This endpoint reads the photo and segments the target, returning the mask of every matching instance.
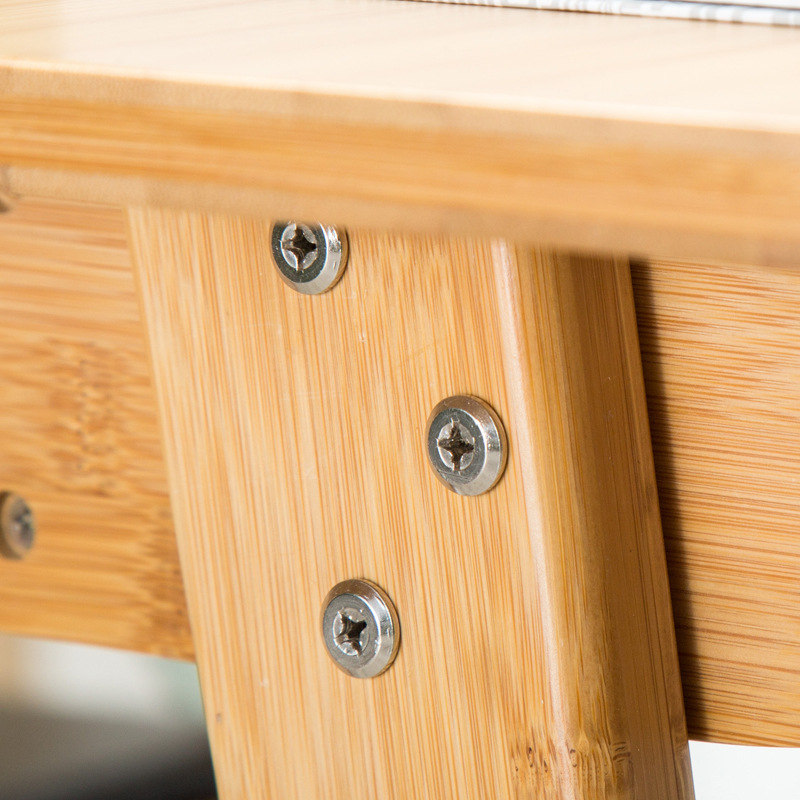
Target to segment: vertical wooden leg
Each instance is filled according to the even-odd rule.
[[[350,233],[351,262],[341,283],[325,296],[299,296],[281,282],[270,260],[268,224],[237,218],[147,209],[130,211],[130,228],[159,400],[180,552],[221,798],[244,798],[531,798],[683,800],[693,795],[628,266],[624,261],[573,258],[486,242]],[[510,457],[498,487],[479,497],[457,497],[439,483],[425,459],[425,425],[429,412],[444,396],[476,394],[496,408],[508,431]],[[322,599],[334,584],[350,577],[370,578],[388,592],[399,610],[403,640],[396,663],[377,679],[357,680],[338,670],[325,651],[319,630]]]

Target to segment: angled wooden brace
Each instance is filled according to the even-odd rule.
[[[350,261],[341,283],[319,297],[299,294],[283,283],[271,260],[269,223],[240,217],[141,208],[129,211],[131,239],[156,382],[179,547],[221,798],[239,798],[513,798],[688,800],[693,792],[628,262],[621,259],[570,256],[499,242],[349,232]],[[497,487],[475,498],[450,493],[436,478],[426,455],[426,420],[440,399],[457,394],[479,396],[497,411],[508,434],[508,466]],[[326,653],[320,629],[321,603],[332,586],[350,577],[371,580],[389,594],[399,614],[403,640],[395,661],[381,676],[361,681],[340,671]]]

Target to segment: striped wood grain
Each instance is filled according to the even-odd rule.
[[[322,297],[299,296],[281,282],[269,259],[269,227],[262,222],[196,213],[135,209],[129,219],[166,440],[166,458],[212,746],[222,798],[352,798],[689,798],[688,752],[627,262],[560,257],[476,241],[429,239],[351,232],[351,262],[340,285]],[[494,405],[508,427],[511,457],[505,477],[491,493],[473,499],[452,495],[434,478],[424,455],[425,420],[442,396],[475,393]],[[356,681],[337,670],[325,652],[318,629],[320,604],[332,584],[355,575],[377,581],[395,601],[402,621],[403,641],[396,663],[376,680]]]
[[[498,236],[589,250],[715,258],[757,263],[794,262],[800,249],[800,95],[794,90],[800,31],[768,28],[371,0],[114,0],[29,0],[0,3],[0,158],[9,190],[130,205],[181,205],[191,209],[326,219],[401,231]]]
[[[642,348],[688,718],[693,737],[722,741],[800,746],[800,438],[800,271],[667,261],[636,264],[633,271]]]
[[[796,682],[800,628],[795,595],[798,555],[794,533],[800,502],[794,470],[799,424],[795,318],[800,299],[800,282],[795,271],[654,260],[634,265],[633,275],[689,728],[693,737],[745,743],[800,744]],[[0,629],[190,657],[193,653],[184,611],[177,554],[172,546],[161,457],[156,457],[155,400],[150,391],[125,251],[122,214],[115,209],[30,199],[0,218],[0,269],[3,330],[3,438],[2,481],[32,497],[45,527],[34,557],[20,564],[0,563]]]
[[[122,212],[114,208],[31,199],[0,215],[0,488],[10,488],[25,496],[35,511],[39,529],[35,548],[24,562],[0,561],[0,630],[125,648],[183,658],[193,655],[176,549],[153,396],[129,258]]]

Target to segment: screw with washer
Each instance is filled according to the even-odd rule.
[[[8,558],[21,559],[29,552],[34,543],[36,532],[35,520],[31,509],[25,500],[11,491],[0,492],[0,554]]]
[[[363,678],[375,677],[388,668],[396,656],[400,640],[399,620],[393,603],[379,587],[365,580],[350,579],[335,585],[324,600],[322,618],[322,634],[327,649],[334,662],[343,670],[354,677]]]
[[[497,414],[486,403],[474,397],[461,395],[447,398],[438,403],[432,411],[427,423],[427,449],[430,462],[436,474],[449,489],[461,495],[477,495],[487,491],[495,485],[500,478],[506,465],[508,447],[504,428]]]
[[[348,244],[346,233],[331,226],[325,226],[319,223],[309,224],[292,221],[274,223],[271,235],[272,254],[280,275],[296,291],[306,294],[320,294],[332,288],[341,277],[347,264]]]

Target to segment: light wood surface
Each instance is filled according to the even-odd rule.
[[[269,227],[262,222],[185,212],[132,210],[130,224],[162,418],[174,514],[221,797],[440,798],[691,798],[688,752],[628,267],[624,261],[562,259],[501,244],[350,232],[351,259],[343,280],[326,296],[296,295],[280,281],[269,257]],[[475,393],[494,405],[508,429],[511,460],[495,490],[474,499],[452,495],[435,479],[424,453],[425,423],[430,410],[443,396]],[[367,577],[385,588],[399,610],[403,639],[396,663],[378,679],[359,681],[340,673],[325,652],[318,627],[322,600],[331,586],[348,577]]]
[[[282,0],[241,2],[166,0],[29,0],[0,4],[0,157],[7,190],[127,203],[174,205],[337,220],[399,230],[456,231],[612,251],[723,258],[746,263],[793,262],[800,251],[800,96],[795,89],[800,30],[369,0]]]
[[[32,498],[44,531],[30,560],[0,564],[0,630],[99,643],[189,658],[192,654],[155,423],[156,413],[131,279],[121,212],[110,208],[30,199],[0,218],[0,280],[2,284],[3,413],[0,420],[6,458],[0,461],[1,482]],[[694,738],[749,743],[800,744],[796,680],[800,627],[794,589],[799,566],[794,534],[800,501],[793,466],[800,422],[795,390],[800,369],[796,354],[794,322],[800,294],[797,272],[653,260],[634,265],[633,274],[689,728]]]
[[[0,630],[125,648],[187,659],[193,655],[170,511],[154,402],[121,211],[103,207],[32,200],[19,203],[12,212],[0,216],[0,488],[16,490],[30,502],[39,524],[36,545],[25,561],[0,560]]]
[[[800,271],[742,268],[719,265],[656,261],[633,268],[639,323],[687,708],[693,737],[735,742],[800,745],[800,605],[798,593],[800,574],[800,482],[797,475],[800,462],[800,353],[797,322],[800,308]]]

